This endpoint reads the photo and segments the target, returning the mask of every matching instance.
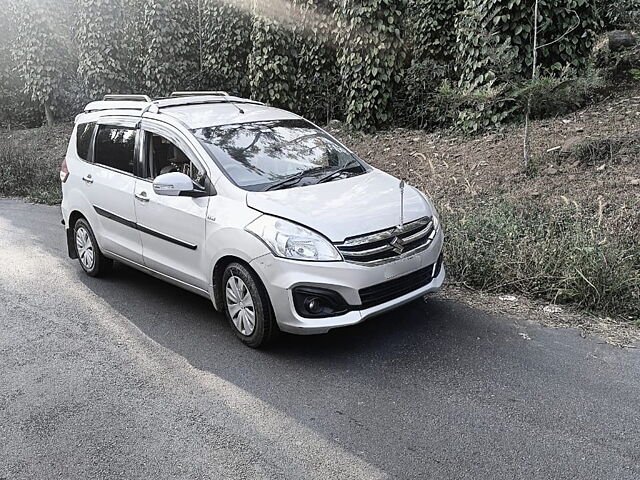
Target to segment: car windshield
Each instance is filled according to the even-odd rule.
[[[367,168],[350,152],[321,130],[303,119],[267,121],[210,127],[194,130],[194,134],[217,163],[238,186],[247,190],[261,191],[307,185],[365,173]]]

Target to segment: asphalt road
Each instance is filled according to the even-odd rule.
[[[489,315],[449,301],[437,300],[414,304],[359,326],[316,337],[285,336],[269,351],[256,351],[243,347],[207,301],[120,265],[107,280],[85,277],[77,263],[66,258],[59,209],[0,199],[0,479],[39,478],[189,478],[366,479],[387,478],[552,479],[639,479],[640,470],[640,352],[611,347],[595,338],[582,339],[574,330],[556,330]]]

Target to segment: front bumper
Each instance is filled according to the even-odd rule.
[[[442,252],[443,235],[441,230],[431,246],[426,250],[402,260],[379,266],[365,266],[342,262],[322,263],[300,262],[277,258],[270,254],[263,256],[252,261],[251,265],[261,278],[269,295],[280,329],[286,332],[298,334],[321,334],[335,328],[354,325],[393,309],[440,289],[445,279],[445,270],[444,265],[435,278],[428,283],[410,292],[369,308],[362,308],[359,290],[380,284],[415,272],[436,263]],[[353,309],[339,316],[319,318],[306,318],[298,315],[293,302],[293,290],[297,287],[313,287],[331,290],[340,294]]]

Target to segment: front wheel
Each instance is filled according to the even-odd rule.
[[[223,296],[226,315],[236,335],[242,342],[251,347],[257,348],[268,345],[277,335],[278,329],[266,290],[255,274],[243,265],[239,263],[232,263],[226,267],[222,279]]]
[[[113,261],[105,257],[100,250],[92,230],[88,223],[85,219],[78,219],[74,226],[74,238],[77,255],[81,266],[88,275],[94,277],[99,277],[108,273],[111,269],[113,265]]]

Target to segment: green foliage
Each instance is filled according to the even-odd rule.
[[[296,44],[295,97],[296,108],[300,113],[313,120],[327,122],[336,116],[342,107],[342,103],[339,96],[340,81],[336,58],[337,53],[335,43],[333,39],[333,26],[331,15],[331,0],[294,0],[295,14],[298,19],[293,28]]]
[[[640,248],[634,235],[612,236],[585,212],[578,212],[569,207],[550,207],[539,203],[527,202],[518,204],[499,202],[485,205],[479,205],[447,214],[443,218],[447,235],[447,268],[452,277],[468,286],[488,291],[520,294],[559,303],[572,303],[602,314],[638,317],[640,313]]]
[[[53,0],[24,0],[20,2],[14,0],[8,5],[17,25],[15,43],[13,47],[13,53],[16,69],[23,83],[24,92],[30,96],[32,100],[44,106],[48,115],[52,116],[51,109],[60,96],[61,87],[69,67],[69,57],[67,45],[67,40],[64,36],[68,31],[63,27],[60,9],[60,3]]]
[[[363,1],[345,0],[337,10],[337,28],[340,45],[338,60],[343,87],[342,91],[345,98],[346,123],[358,129],[369,129],[385,125],[391,117],[392,101],[393,93],[401,79],[406,56],[401,29],[407,4],[407,0],[367,0]]]
[[[465,131],[475,132],[501,124],[511,118],[516,106],[511,95],[513,89],[524,80],[532,78],[533,50],[533,25],[530,20],[534,13],[534,2],[529,0],[465,0],[465,11],[458,21],[458,50],[459,86],[465,96],[481,100],[471,108],[461,111],[457,125]],[[589,58],[600,23],[594,0],[539,0],[538,68],[546,75],[560,75],[569,70],[580,72],[588,68]]]
[[[227,1],[221,0],[202,0],[202,23],[203,70],[202,87],[206,89],[219,90],[224,90],[236,95],[249,95],[248,58],[251,49],[251,37],[246,33],[252,30],[252,16],[244,10],[235,7]]]
[[[408,0],[408,13],[405,18],[410,37],[407,42],[415,62],[423,62],[430,59],[440,64],[453,61],[456,55],[456,26],[457,16],[464,8],[464,0]]]
[[[270,18],[266,16],[267,12],[257,11],[254,19],[251,37],[253,43],[253,47],[248,59],[251,97],[255,99],[272,105],[284,108],[294,108],[295,104],[294,80],[295,76],[295,57],[293,28],[292,24],[285,23],[285,19],[291,18],[292,7],[287,2],[282,18]]]
[[[144,16],[147,34],[145,41],[146,47],[146,53],[142,69],[145,81],[146,91],[153,96],[166,96],[175,90],[184,89],[198,71],[197,23],[197,9],[190,0],[174,0],[170,3],[163,0],[146,0]]]
[[[524,82],[520,85],[515,85],[510,94],[518,105],[518,112],[524,112],[529,98],[534,99],[531,103],[531,118],[539,119],[568,114],[582,108],[600,98],[605,91],[605,83],[602,77],[596,72],[588,71],[577,77],[570,69],[559,76],[542,76],[532,82]]]
[[[90,95],[95,98],[99,97],[107,93],[116,93],[122,90],[124,73],[123,67],[121,63],[122,54],[120,50],[122,21],[122,0],[79,0],[78,7],[78,14],[77,41],[79,62],[78,73]]]
[[[407,32],[405,40],[407,52],[411,59],[410,65],[405,71],[394,100],[394,122],[404,126],[418,128],[430,128],[448,126],[453,122],[455,112],[450,90],[450,81],[456,77],[455,65],[456,51],[456,28],[458,15],[463,8],[463,0],[408,0],[407,12],[404,27]]]
[[[33,103],[29,97],[23,93],[23,85],[19,76],[15,69],[12,54],[12,47],[15,43],[17,35],[16,27],[11,15],[1,15],[0,20],[0,127],[9,127],[17,125],[30,126],[42,125],[42,113],[38,105]],[[9,8],[7,0],[0,0],[0,11],[5,11]]]
[[[640,27],[640,0],[599,0],[598,5],[599,13],[603,21],[603,25],[606,30],[623,29],[635,30],[636,32]]]
[[[533,0],[290,0],[274,3],[245,0],[239,3],[217,0],[0,0],[14,6],[0,24],[0,123],[33,123],[30,105],[52,106],[58,116],[68,117],[87,101],[109,92],[138,92],[160,97],[178,89],[221,89],[296,111],[318,122],[340,117],[357,129],[381,128],[398,121],[401,125],[428,128],[454,125],[467,132],[477,132],[518,118],[522,92],[540,89],[550,92],[543,103],[551,106],[554,95],[570,90],[556,84],[585,75],[595,32],[600,26],[594,0],[540,0],[540,44],[550,43],[539,50],[542,75],[550,81],[528,86],[525,81],[531,78]],[[629,82],[640,68],[632,52],[612,56],[603,67],[608,78],[615,79],[619,70]],[[603,15],[614,15],[613,3],[609,1]],[[629,6],[640,0],[619,0]],[[538,115],[555,110],[544,106]]]
[[[504,81],[494,69],[491,55],[495,49],[503,49],[506,57],[510,57],[509,73],[516,76],[530,76],[533,59],[533,26],[530,20],[534,13],[534,2],[529,0],[465,0],[465,13],[460,19],[458,29],[458,52],[461,63],[461,86],[468,88]],[[600,22],[594,0],[539,0],[539,62],[540,69],[550,72],[560,72],[568,66],[580,70],[586,68]]]
[[[456,119],[460,105],[459,100],[460,96],[453,88],[449,80],[450,64],[439,64],[429,60],[419,62],[415,62],[407,69],[395,96],[394,115],[394,123],[409,128],[426,129],[451,126]]]
[[[143,70],[147,55],[147,39],[150,33],[144,20],[145,16],[145,0],[120,0],[122,11],[120,19],[119,35],[122,37],[119,43],[120,63],[124,76],[121,80],[123,83],[122,92],[146,92],[146,85]]]

